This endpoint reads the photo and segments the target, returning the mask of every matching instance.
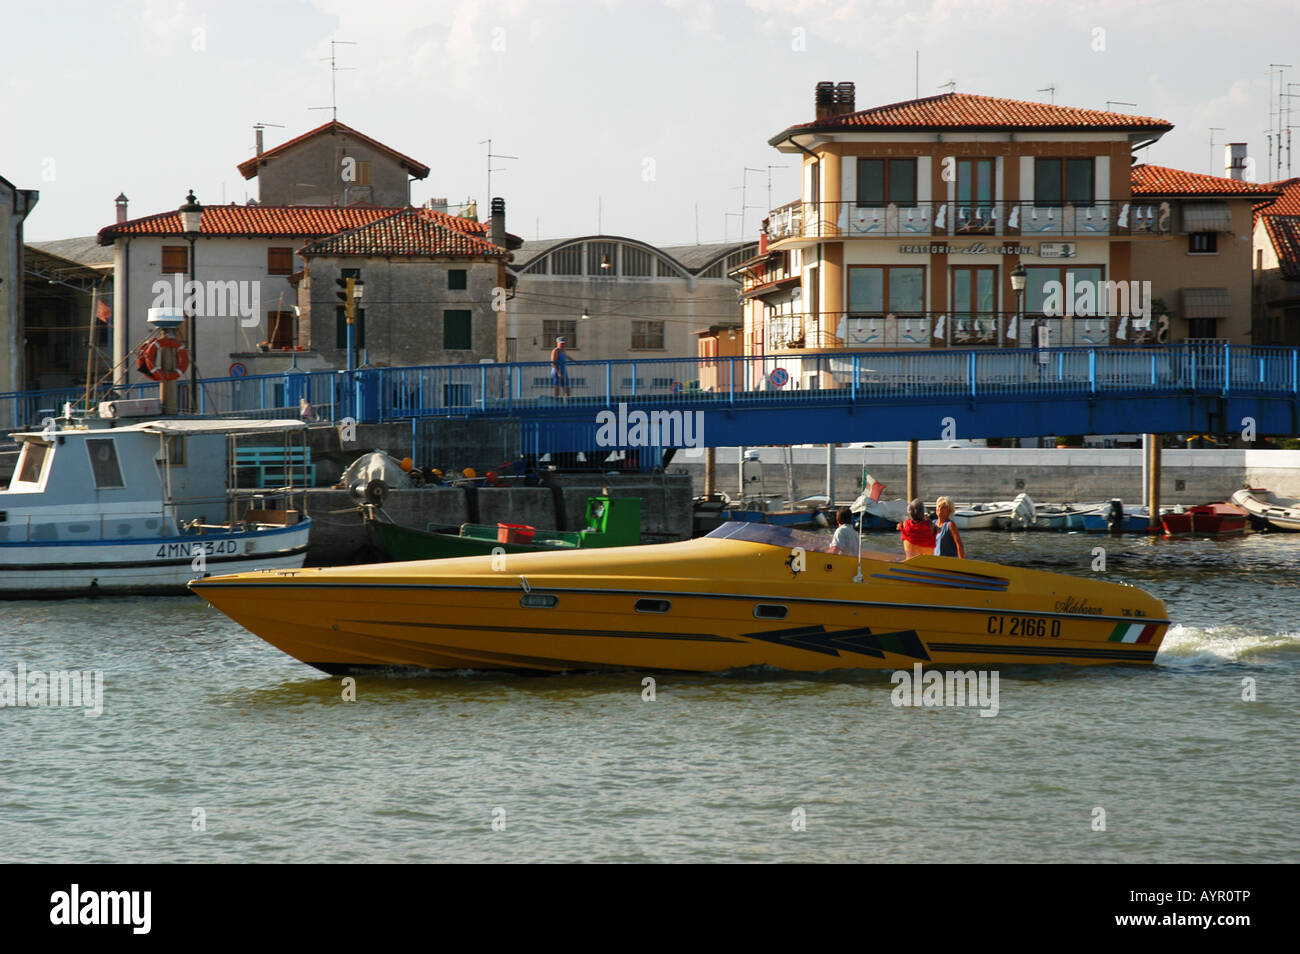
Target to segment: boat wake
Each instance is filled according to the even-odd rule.
[[[1175,623],[1168,631],[1153,664],[1173,668],[1185,668],[1224,662],[1245,662],[1266,654],[1300,652],[1300,632],[1280,633],[1264,635],[1235,626],[1213,626],[1205,629]]]

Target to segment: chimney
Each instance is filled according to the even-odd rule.
[[[837,87],[837,102],[838,114],[843,115],[855,112],[855,84],[852,82],[840,82]]]
[[[263,153],[263,127],[258,124],[255,128],[255,135],[256,155],[260,157]]]
[[[1228,178],[1239,181],[1243,181],[1247,160],[1247,143],[1227,143],[1225,147],[1225,173]]]
[[[115,199],[116,215],[116,222],[120,224],[128,221],[128,200],[124,193],[120,193]]]
[[[506,248],[505,213],[505,203],[503,198],[495,197],[491,199],[490,232],[490,241],[495,245],[502,248]]]
[[[822,120],[836,115],[837,101],[835,83],[827,81],[823,81],[816,84],[815,93],[815,120]]]
[[[444,197],[431,197],[426,200],[426,208],[440,213],[447,214],[449,210],[448,198]]]

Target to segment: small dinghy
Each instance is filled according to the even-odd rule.
[[[1053,504],[1035,504],[1035,529],[1056,531],[1083,530],[1083,515],[1099,511],[1104,507],[1101,503],[1075,504],[1051,503]]]
[[[1294,532],[1300,531],[1300,499],[1280,497],[1260,488],[1245,487],[1232,495],[1229,502],[1247,513],[1253,528]]]
[[[1217,503],[1183,508],[1162,515],[1161,521],[1165,536],[1225,536],[1245,533],[1248,518],[1245,511],[1229,504]]]
[[[954,511],[952,519],[959,530],[992,530],[1009,524],[1015,508],[1015,501],[1001,501],[990,503],[970,504]]]
[[[1142,534],[1159,532],[1161,527],[1150,527],[1149,516],[1149,508],[1145,506],[1135,506],[1127,509],[1119,499],[1113,499],[1096,512],[1083,515],[1083,529],[1091,533],[1137,533]]]

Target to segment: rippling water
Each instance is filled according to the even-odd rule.
[[[470,675],[357,679],[357,702],[342,702],[339,683],[283,655],[194,598],[0,603],[0,669],[101,669],[105,675],[104,714],[94,719],[72,709],[0,708],[0,860],[7,861],[1175,861],[1294,861],[1300,853],[1296,731],[1300,692],[1300,535],[1259,535],[1228,541],[1105,539],[1077,535],[966,534],[970,556],[1089,576],[1093,546],[1106,547],[1107,578],[1133,582],[1167,601],[1174,625],[1152,668],[1016,667],[1000,671],[1000,713],[981,719],[976,708],[896,709],[888,673],[659,675],[655,702],[642,701],[642,673],[534,677]],[[1246,678],[1255,681],[1258,701],[1241,700]],[[1096,808],[1105,809],[1106,831],[1091,830]],[[807,830],[791,829],[802,808]]]

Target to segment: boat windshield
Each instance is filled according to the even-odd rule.
[[[754,522],[728,521],[704,536],[710,538],[741,540],[791,549],[798,547],[810,552],[831,553],[831,535],[794,529],[768,524]],[[862,557],[883,560],[901,560],[901,555],[870,551],[864,548]]]

